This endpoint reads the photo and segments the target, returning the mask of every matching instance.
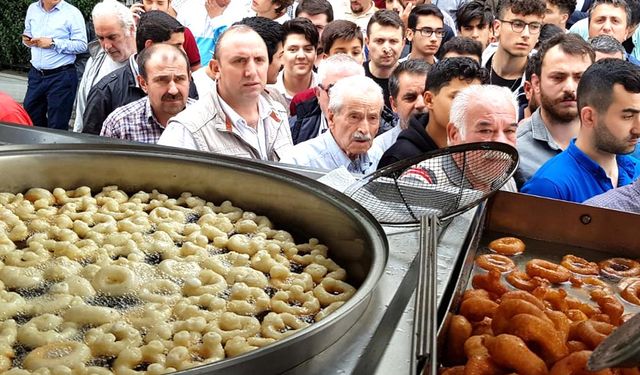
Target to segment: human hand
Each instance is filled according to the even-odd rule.
[[[52,48],[53,40],[52,38],[40,37],[42,38],[35,38],[31,39],[31,46],[48,49],[48,48]]]
[[[144,6],[142,3],[135,3],[131,5],[130,9],[133,15],[135,23],[137,24],[142,14],[145,13]]]
[[[34,46],[34,41],[33,43],[32,37],[29,36],[25,34],[24,34],[20,37],[22,38],[22,42],[26,45],[30,47]]]
[[[399,13],[400,17],[402,20],[406,28],[407,26],[408,28],[408,21],[409,15],[414,7],[414,6],[412,2],[408,2],[408,3],[404,9]]]

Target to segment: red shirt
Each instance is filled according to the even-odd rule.
[[[17,124],[31,126],[33,126],[32,120],[30,118],[28,114],[21,105],[16,102],[13,98],[3,92],[0,92],[0,122],[3,122]]]
[[[201,60],[197,45],[193,34],[189,29],[185,27],[184,36],[185,41],[184,42],[183,47],[189,59],[190,65],[192,67],[200,64]]]

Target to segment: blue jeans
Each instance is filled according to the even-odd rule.
[[[70,68],[48,75],[44,75],[39,71],[32,67],[29,72],[28,77],[28,86],[23,105],[31,118],[35,126],[57,129],[68,130],[71,115],[77,90],[78,80],[75,69],[72,64]]]

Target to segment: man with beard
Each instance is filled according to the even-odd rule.
[[[380,154],[371,149],[373,139],[378,130],[383,105],[382,90],[371,78],[355,75],[338,80],[331,90],[328,107],[328,122],[329,130],[319,136],[288,149],[280,161],[286,163],[329,170],[344,167],[351,173],[363,175],[375,171]]]
[[[380,10],[373,15],[367,26],[367,36],[365,42],[368,48],[370,61],[364,62],[365,75],[371,78],[382,88],[384,95],[385,105],[390,108],[388,81],[393,71],[396,67],[402,50],[404,46],[405,26],[398,14],[390,10]]]
[[[604,59],[593,64],[584,73],[578,85],[577,93],[580,122],[580,128],[577,138],[571,141],[567,149],[544,164],[524,186],[521,192],[545,197],[576,202],[582,202],[616,187],[628,185],[640,176],[640,161],[627,155],[634,151],[640,137],[640,68],[626,61],[615,59]]]
[[[529,118],[522,122],[518,130],[518,149],[520,156],[520,170],[524,181],[528,180],[544,163],[567,148],[571,140],[576,137],[580,128],[580,120],[578,115],[576,91],[583,72],[594,62],[595,54],[589,44],[576,34],[566,34],[562,33],[555,36],[543,43],[538,53],[539,63],[531,78],[532,87],[535,95],[540,97],[540,106]]]
[[[334,13],[337,19],[344,19],[356,23],[362,30],[366,29],[372,17],[378,10],[375,5],[373,0],[348,0],[349,7],[342,12],[338,9],[334,9]]]
[[[182,111],[188,105],[193,104],[195,100],[188,98],[190,75],[189,61],[185,53],[177,47],[167,44],[154,44],[141,52],[137,57],[139,72],[138,79],[140,86],[147,96],[126,105],[118,108],[107,117],[102,128],[100,135],[108,137],[128,140],[145,143],[157,143],[170,118]]]
[[[391,108],[398,116],[398,122],[396,126],[374,139],[373,148],[379,148],[383,154],[396,140],[401,131],[407,129],[410,117],[424,113],[426,107],[425,106],[423,97],[425,89],[425,84],[430,67],[424,60],[406,60],[398,65],[391,76],[389,81],[389,85]]]

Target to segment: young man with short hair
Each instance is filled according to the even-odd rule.
[[[576,34],[565,33],[554,36],[543,44],[538,52],[540,63],[532,76],[531,81],[534,92],[540,96],[540,106],[529,119],[525,120],[518,129],[518,148],[520,156],[520,168],[521,174],[525,181],[531,177],[541,165],[567,148],[571,140],[578,134],[580,126],[580,120],[578,111],[576,91],[583,74],[594,61],[595,55],[589,44]]]
[[[336,20],[329,23],[326,27],[322,35],[320,42],[320,48],[322,49],[323,57],[326,58],[336,54],[342,53],[348,55],[361,64],[364,62],[364,37],[361,29],[353,22],[345,20]]]
[[[263,17],[271,19],[279,23],[283,24],[291,18],[287,13],[287,8],[293,4],[293,0],[253,0],[251,3],[251,10],[255,12],[255,16]]]
[[[273,87],[279,91],[286,99],[289,104],[295,95],[316,85],[317,84],[313,68],[316,57],[318,41],[318,33],[315,27],[311,21],[305,18],[299,17],[284,23],[284,43],[283,64],[284,68],[278,76],[277,82]]]
[[[475,61],[466,57],[458,57],[445,59],[435,64],[428,73],[428,78],[426,82],[426,90],[423,97],[428,112],[412,117],[407,128],[400,133],[396,141],[383,155],[378,165],[378,169],[397,161],[406,159],[447,146],[447,126],[449,119],[451,102],[458,92],[470,85],[485,83],[487,76],[486,71]]]
[[[430,4],[423,4],[412,9],[408,19],[408,25],[406,37],[411,44],[411,51],[408,59],[420,59],[432,65],[437,61],[435,56],[441,45],[445,33],[443,16],[441,11],[437,6]]]
[[[477,0],[472,0],[459,7],[456,12],[456,20],[458,35],[462,37],[468,37],[481,43],[483,51],[489,44],[493,37],[493,26],[494,16],[490,8],[484,2]]]
[[[383,89],[384,93],[385,105],[390,108],[388,84],[389,78],[397,65],[404,45],[405,26],[398,14],[390,10],[380,10],[373,15],[367,27],[367,33],[366,42],[369,52],[369,56],[370,60],[364,63],[365,75],[373,79]]]
[[[495,51],[486,50],[483,59],[483,66],[489,70],[489,83],[509,88],[516,96],[524,82],[523,76],[529,54],[537,43],[545,12],[546,7],[543,0],[504,0],[499,3],[497,14],[497,18],[494,22],[494,30],[499,39]]]
[[[568,20],[571,15],[575,10],[576,6],[576,0],[545,0],[546,7],[544,21],[545,24],[553,24],[559,27],[564,30],[568,29],[566,26]]]
[[[342,14],[336,13],[336,19],[343,19],[351,21],[355,23],[362,29],[366,29],[369,23],[371,18],[378,10],[375,5],[373,0],[352,0],[348,2],[349,6],[340,13]]]
[[[473,59],[480,63],[482,54],[482,47],[481,43],[473,39],[465,37],[455,37],[442,45],[442,58],[459,57],[468,57]]]
[[[580,129],[576,139],[571,141],[567,149],[544,164],[524,186],[521,192],[535,195],[580,203],[592,197],[603,193],[615,187],[628,185],[640,176],[640,161],[628,155],[634,151],[640,137],[640,68],[626,61],[615,59],[604,59],[593,64],[583,74],[577,89],[578,107],[580,122]]]
[[[325,26],[334,20],[334,15],[332,5],[326,0],[303,0],[297,7],[295,11],[295,16],[309,19],[313,23],[317,30],[321,39]]]

